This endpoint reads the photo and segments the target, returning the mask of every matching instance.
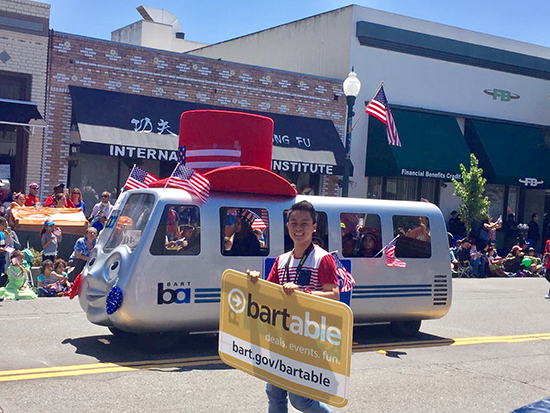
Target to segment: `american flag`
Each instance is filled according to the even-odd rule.
[[[127,189],[148,188],[149,184],[150,184],[159,180],[159,178],[154,175],[147,172],[143,170],[137,166],[134,166],[124,186]]]
[[[268,224],[269,220],[268,217],[268,213],[266,209],[261,209],[261,217],[257,217],[252,224],[251,228],[254,230],[255,229],[265,230],[268,228]]]
[[[386,265],[390,267],[399,267],[404,268],[407,264],[403,261],[400,260],[395,257],[396,241],[398,237],[397,237],[393,240],[390,243],[384,247],[385,259]]]
[[[386,96],[382,85],[379,89],[374,97],[368,104],[365,110],[367,113],[375,117],[386,125],[387,139],[389,145],[397,146],[401,147],[401,144],[394,119],[391,113]]]
[[[348,292],[352,290],[356,282],[352,275],[344,266],[340,260],[336,252],[330,252],[336,263],[338,278],[342,280],[342,285],[340,288],[340,292]]]
[[[209,195],[210,186],[209,179],[182,164],[178,163],[171,175],[166,185],[170,185],[184,190],[199,197],[202,202],[205,203]]]

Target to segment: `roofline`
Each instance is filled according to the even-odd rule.
[[[170,54],[181,57],[190,57],[194,59],[201,59],[207,61],[221,61],[233,64],[234,65],[243,67],[267,70],[280,73],[287,73],[293,75],[297,75],[305,77],[332,81],[343,82],[344,79],[327,77],[280,69],[241,63],[232,61],[189,54],[189,52],[175,52],[167,50],[153,48],[108,40],[58,31],[54,31],[54,29],[50,29],[51,33],[83,39],[106,43],[110,44],[139,49],[147,51],[156,51],[160,53]]]

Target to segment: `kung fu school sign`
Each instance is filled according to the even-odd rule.
[[[181,113],[189,110],[202,109],[226,110],[229,108],[142,96],[70,86],[73,107],[81,138],[81,152],[106,156],[177,162],[179,123]],[[345,159],[345,150],[333,122],[328,120],[287,115],[247,111],[270,117],[274,120],[273,156],[272,169],[276,171],[295,172],[308,172],[313,174],[342,175]]]

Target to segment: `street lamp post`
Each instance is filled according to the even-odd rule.
[[[347,113],[346,136],[345,147],[346,153],[342,186],[342,197],[348,197],[349,189],[349,180],[351,168],[351,162],[350,158],[351,144],[352,120],[354,115],[353,108],[356,98],[360,91],[361,84],[352,66],[352,70],[346,79],[343,83],[343,89],[346,96],[347,104]]]

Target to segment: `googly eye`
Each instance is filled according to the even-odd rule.
[[[110,267],[111,272],[112,271],[114,271],[119,267],[119,263],[120,264],[118,260],[114,262],[113,262]]]
[[[96,260],[96,258],[92,258],[92,259],[88,261],[88,266],[91,267],[93,266]]]

